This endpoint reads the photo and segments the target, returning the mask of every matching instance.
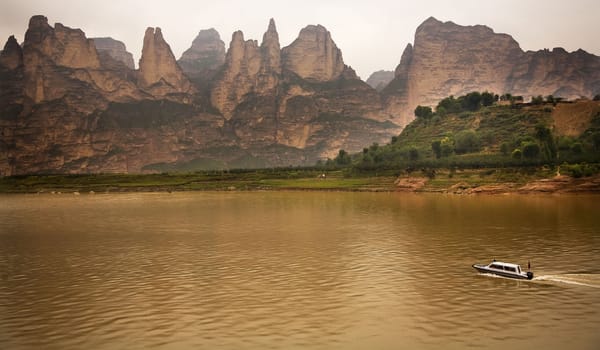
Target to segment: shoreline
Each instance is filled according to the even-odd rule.
[[[312,176],[299,176],[292,178],[286,178],[282,176],[256,176],[256,174],[213,175],[209,176],[194,174],[126,175],[55,175],[29,176],[0,179],[0,194],[71,194],[78,195],[87,194],[189,192],[241,192],[264,191],[333,192],[376,192],[399,193],[433,193],[459,195],[547,195],[576,194],[595,195],[600,194],[600,174],[578,178],[562,175],[550,177],[528,176],[515,176],[504,181],[487,176],[477,175],[473,171],[451,176],[440,176],[433,178],[407,175],[401,176],[365,176],[345,177],[338,174],[322,179]]]

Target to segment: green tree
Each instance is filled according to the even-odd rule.
[[[498,97],[492,93],[486,91],[481,94],[481,104],[484,106],[491,106],[496,101]]]
[[[537,143],[533,142],[526,142],[521,146],[523,156],[529,159],[533,159],[538,157],[540,153],[540,147]]]
[[[500,150],[503,155],[508,155],[510,151],[510,147],[509,143],[505,142],[503,142],[500,147]]]
[[[443,116],[447,115],[448,112],[447,111],[443,106],[438,105],[436,108],[436,115],[439,116],[443,117]]]
[[[338,165],[348,165],[351,163],[351,159],[350,155],[345,151],[346,150],[340,149],[338,153],[338,154],[334,160],[334,162]]]
[[[521,149],[518,148],[514,149],[510,156],[515,159],[522,159],[522,153]]]
[[[557,149],[553,134],[551,129],[542,124],[537,124],[535,127],[535,135],[541,144],[545,155],[547,159],[552,160],[556,159],[557,153]]]
[[[465,130],[458,133],[454,136],[454,151],[458,154],[470,153],[479,151],[480,147],[480,140],[476,132],[472,130]]]
[[[531,103],[534,105],[539,105],[543,104],[544,100],[544,98],[540,95],[532,97],[532,99]]]
[[[414,112],[415,116],[419,118],[426,119],[427,119],[434,115],[433,114],[432,108],[427,106],[423,106],[419,105],[420,106],[417,106]]]
[[[453,140],[448,137],[444,137],[441,141],[441,153],[442,157],[447,157],[451,156],[454,152],[454,144]]]
[[[583,152],[583,147],[581,143],[580,142],[576,142],[572,144],[571,148],[571,152],[572,152],[575,154],[582,154]]]
[[[419,152],[417,148],[413,146],[411,147],[410,148],[408,153],[410,161],[415,161],[419,159]]]
[[[431,143],[432,150],[436,158],[439,159],[442,155],[441,140],[436,140]]]
[[[457,113],[461,111],[462,110],[460,102],[452,95],[448,97],[441,100],[438,104],[436,108],[436,112],[442,110],[446,113]]]
[[[466,95],[459,98],[463,110],[476,111],[480,109],[482,100],[482,95],[478,92],[471,92]]]
[[[600,152],[600,132],[594,132],[591,136],[593,146],[595,151]]]

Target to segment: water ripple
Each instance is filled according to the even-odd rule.
[[[600,340],[596,331],[600,326],[599,262],[600,225],[587,206],[561,198],[560,203],[546,200],[516,203],[514,198],[477,199],[418,196],[397,197],[383,194],[244,193],[236,194],[201,194],[81,196],[76,198],[11,196],[11,206],[0,206],[0,341],[15,349],[45,348],[52,349],[93,349],[300,348],[325,349],[368,348],[396,348],[399,343],[409,348],[551,348],[592,349]],[[489,261],[493,257],[519,262],[533,261],[536,277],[532,282],[482,276],[470,267],[472,263]],[[557,335],[573,342],[551,341]]]

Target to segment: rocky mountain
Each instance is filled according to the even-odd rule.
[[[297,164],[313,164],[319,158],[335,155],[341,147],[353,152],[372,142],[382,142],[399,131],[396,125],[380,120],[382,107],[376,92],[357,78],[352,69],[343,64],[341,53],[326,30],[320,26],[311,26],[302,31],[302,37],[287,49],[281,50],[275,24],[272,19],[260,45],[254,40],[245,40],[241,32],[234,32],[229,50],[223,57],[224,48],[216,31],[202,31],[178,64],[160,28],[147,28],[138,71],[133,69],[124,46],[112,39],[88,39],[80,29],[72,29],[58,23],[51,27],[44,16],[33,16],[21,47],[13,37],[8,40],[0,56],[0,174],[50,173],[133,172],[235,167],[257,167]],[[307,48],[306,59],[299,47]]]
[[[133,55],[127,51],[124,43],[109,37],[104,37],[102,38],[92,38],[97,51],[100,56],[100,60],[108,61],[108,58],[103,56],[107,56],[123,64],[128,68],[132,70],[135,69]],[[107,61],[105,64],[109,64]]]
[[[138,70],[134,69],[130,55],[119,41],[108,38],[88,39],[82,30],[69,28],[57,22],[52,28],[44,16],[33,16],[21,45],[11,36],[0,54],[0,176],[31,173],[137,172],[313,164],[319,159],[335,156],[341,148],[354,153],[375,142],[386,143],[413,119],[416,105],[435,105],[439,99],[476,90],[527,96],[551,94],[569,98],[581,95],[592,96],[600,92],[599,58],[580,50],[569,54],[560,48],[552,51],[524,52],[510,36],[496,33],[484,26],[464,27],[430,18],[417,28],[414,44],[407,45],[392,80],[380,93],[357,77],[353,69],[346,64],[329,31],[321,25],[309,25],[301,30],[297,39],[288,46],[281,48],[275,22],[271,19],[261,41],[245,39],[241,31],[233,33],[228,51],[214,29],[200,31],[190,47],[177,62],[160,28],[147,28]]]
[[[380,70],[371,74],[369,78],[365,81],[368,84],[379,92],[380,92],[394,79],[395,75],[393,71]]]
[[[205,30],[201,30],[197,36],[193,41],[191,47],[182,54],[181,58],[177,61],[182,70],[190,79],[198,84],[208,83],[223,65],[225,62],[226,51],[224,42],[222,41],[218,32],[213,28]]]
[[[403,53],[401,61],[395,72],[395,78],[383,91],[386,109],[400,125],[404,125],[414,118],[413,111],[417,105],[435,106],[438,101],[450,95],[460,95],[473,91],[490,91],[501,94],[506,93],[523,96],[527,99],[532,96],[550,94],[570,99],[586,96],[591,97],[600,92],[600,58],[580,50],[570,53],[560,48],[525,53],[510,35],[494,33],[492,29],[482,25],[470,26],[462,26],[449,22],[443,22],[431,17],[417,28],[413,45],[408,45]]]
[[[377,93],[358,78],[352,69],[344,64],[341,53],[333,41],[329,32],[323,26],[309,26],[301,30],[299,38],[281,50],[275,24],[272,19],[260,45],[255,40],[244,40],[243,33],[237,32],[233,34],[222,72],[218,75],[211,91],[211,102],[226,119],[242,147],[247,148],[278,146],[284,148],[304,151],[303,161],[334,156],[340,148],[359,150],[364,144],[387,139],[399,130],[396,125],[381,120],[381,106]]]

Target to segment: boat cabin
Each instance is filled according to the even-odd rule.
[[[521,269],[519,265],[509,263],[499,262],[492,262],[489,266],[489,268],[495,269],[499,271],[504,271],[521,274]]]

